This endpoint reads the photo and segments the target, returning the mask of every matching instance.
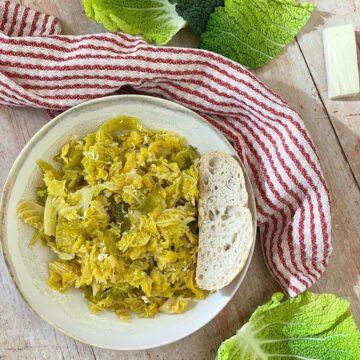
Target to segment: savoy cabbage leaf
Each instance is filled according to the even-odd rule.
[[[308,21],[315,6],[307,3],[299,3],[295,0],[225,0],[225,6],[217,8],[211,15],[207,23],[206,30],[201,36],[200,47],[218,53],[238,62],[248,68],[255,68],[260,67],[268,63],[283,50],[283,48],[291,42],[299,31]]]
[[[218,349],[217,360],[239,360],[291,359],[312,360],[355,360],[360,359],[360,333],[350,312],[348,302],[330,294],[316,294],[307,292],[295,298],[283,301],[284,295],[280,293],[275,293],[269,302],[259,307],[244,326],[238,330],[237,334],[224,342]]]
[[[131,35],[140,35],[149,43],[155,43],[159,45],[165,44],[186,24],[182,17],[178,15],[175,9],[175,5],[166,0],[144,0],[140,1],[136,0],[83,0],[84,9],[88,17],[104,25],[111,32],[121,31]]]
[[[44,209],[44,207],[32,201],[28,201],[24,200],[17,205],[17,213],[18,217],[22,219],[25,223],[33,227],[38,230],[42,231],[43,227]]]
[[[204,32],[206,25],[208,19],[210,15],[216,7],[224,5],[224,0],[169,0],[171,4],[176,4],[176,10],[178,14],[184,18],[188,23],[191,29],[194,34],[199,35]]]

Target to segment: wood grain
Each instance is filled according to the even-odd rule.
[[[294,44],[290,46],[271,64],[255,72],[258,77],[280,95],[302,116],[315,143],[326,178],[331,190],[333,213],[333,226],[332,235],[334,250],[329,266],[323,277],[313,287],[313,291],[334,293],[350,300],[355,317],[360,324],[360,252],[360,195],[357,182],[360,178],[359,100],[335,102],[327,101],[320,32],[324,25],[349,22],[359,24],[359,1],[348,0],[346,6],[340,7],[337,0],[317,0],[316,4],[322,12],[313,17],[310,24]],[[273,292],[279,290],[277,283],[270,275],[264,264],[259,244],[257,243],[255,254],[248,273],[242,286],[227,307],[205,327],[189,337],[171,345],[147,351],[129,352],[118,352],[89,347],[63,335],[38,318],[22,299],[12,283],[3,260],[0,257],[0,294],[7,294],[0,297],[0,359],[47,359],[96,359],[100,360],[131,359],[175,360],[182,359],[201,360],[214,359],[219,344],[234,333],[244,323],[255,308],[268,299]],[[0,143],[0,187],[2,187],[12,163],[29,138],[49,119],[44,110],[1,108],[0,113],[0,133],[5,134]],[[102,31],[102,27],[87,20],[82,14],[81,0],[23,0],[18,2],[59,17],[66,33],[79,34]],[[183,30],[171,43],[175,46],[195,46],[198,40],[189,34],[188,30]]]
[[[360,0],[349,0],[341,3],[341,6],[338,1],[319,0],[315,2],[317,6],[317,11],[299,37],[298,43],[314,82],[315,88],[330,120],[343,149],[357,183],[360,184],[360,95],[344,100],[329,100],[327,93],[326,75],[324,67],[324,59],[322,41],[322,30],[327,27],[348,24],[353,24],[357,32],[357,42],[358,54],[360,55]]]

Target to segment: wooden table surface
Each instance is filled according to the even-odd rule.
[[[326,179],[330,187],[333,212],[332,227],[333,254],[328,268],[322,277],[311,289],[316,292],[331,292],[349,300],[356,320],[360,326],[360,121],[360,95],[347,101],[328,101],[327,96],[321,37],[321,30],[327,26],[351,23],[360,31],[360,0],[315,0],[318,10],[294,43],[286,48],[284,52],[269,65],[254,72],[261,80],[276,92],[302,116],[316,146]],[[38,318],[22,299],[11,280],[2,257],[0,257],[0,359],[55,359],[154,359],[174,360],[180,359],[199,360],[214,359],[219,344],[234,333],[248,318],[253,310],[268,299],[273,292],[281,289],[266,269],[258,242],[249,271],[241,287],[229,305],[210,323],[191,336],[171,345],[147,351],[127,352],[108,351],[88,346],[69,338]],[[50,119],[44,110],[27,108],[0,108],[0,188],[2,188],[13,161],[32,135]],[[83,13],[80,0],[22,0],[21,3],[60,18],[64,34],[83,34],[105,31],[102,27],[87,20]],[[184,29],[171,43],[176,46],[195,46],[197,40]]]

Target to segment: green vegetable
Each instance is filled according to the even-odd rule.
[[[197,149],[191,146],[189,146],[183,150],[179,152],[174,156],[174,160],[178,165],[181,170],[185,170],[189,168],[197,157]]]
[[[174,314],[174,313],[178,314],[183,313],[185,309],[188,305],[191,299],[189,298],[184,298],[180,296],[176,298],[171,298],[169,299],[162,305],[161,310],[166,313],[170,314]]]
[[[178,15],[175,9],[175,5],[171,4],[168,0],[144,0],[140,1],[136,0],[83,0],[85,11],[88,17],[103,24],[108,30],[114,32],[119,30],[132,35],[142,35],[145,40],[149,43],[155,43],[159,45],[165,44],[185,25],[185,21]]]
[[[113,221],[119,226],[121,234],[126,231],[130,229],[130,222],[128,218],[128,206],[125,202],[116,203],[113,197],[111,198],[110,199],[110,216]]]
[[[195,206],[198,199],[198,154],[195,148],[187,144],[184,138],[171,131],[144,129],[138,119],[123,115],[107,121],[95,131],[80,139],[74,136],[65,143],[54,159],[57,163],[56,168],[42,160],[38,162],[43,174],[44,186],[36,190],[43,206],[31,201],[21,201],[17,207],[17,216],[36,230],[30,244],[40,241],[52,250],[57,259],[49,263],[49,286],[62,293],[74,287],[83,291],[92,311],[111,310],[123,320],[128,320],[132,311],[143,317],[153,317],[160,311],[176,314],[184,312],[192,298],[203,299],[207,294],[195,285],[195,273],[198,243],[198,232],[193,232],[193,223],[197,221],[197,210]]]
[[[217,360],[226,360],[289,359],[318,360],[355,360],[360,359],[360,333],[349,310],[349,302],[329,294],[316,294],[308,292],[293,299],[282,301],[284,296],[280,293],[275,293],[270,301],[257,309],[246,324],[234,336],[223,343],[218,350]]]
[[[17,206],[17,213],[20,218],[27,224],[31,226],[40,231],[42,231],[43,227],[44,209],[44,207],[34,202],[30,201],[22,200]]]
[[[56,232],[56,227],[57,211],[53,204],[54,200],[52,196],[48,196],[46,200],[44,214],[44,220],[43,218],[44,224],[44,234],[50,236],[55,236]]]
[[[260,67],[268,63],[283,50],[283,48],[291,42],[302,27],[306,24],[314,9],[314,5],[306,3],[299,4],[296,0],[225,0],[225,7],[218,7],[208,20],[206,30],[201,36],[200,47],[223,55],[249,68],[255,68]]]
[[[199,35],[204,32],[208,18],[215,8],[224,4],[224,0],[169,0],[171,4],[176,4],[176,10],[179,15],[183,17],[183,19],[187,21],[191,29],[194,34]]]

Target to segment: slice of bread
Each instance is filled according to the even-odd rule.
[[[253,243],[253,226],[251,213],[248,207],[248,195],[241,166],[231,155],[218,151],[212,151],[201,157],[199,168],[199,201],[198,205],[199,215],[199,243],[196,273],[196,282],[199,287],[206,290],[217,290],[229,284],[244,267]]]

